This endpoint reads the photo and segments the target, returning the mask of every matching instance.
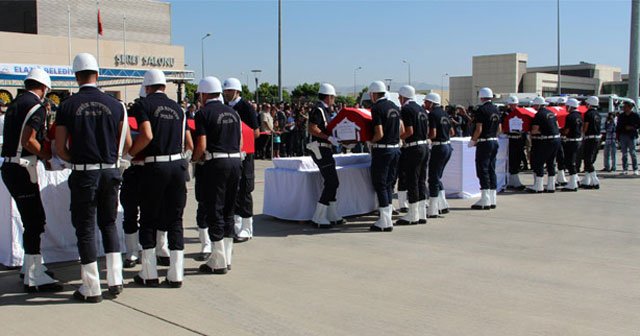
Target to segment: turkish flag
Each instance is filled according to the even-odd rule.
[[[99,8],[98,10],[97,19],[98,33],[99,35],[103,35],[103,29],[101,17]]]

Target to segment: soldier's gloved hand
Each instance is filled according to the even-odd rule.
[[[240,154],[241,161],[244,161],[246,157],[247,154],[245,153],[247,152],[241,151]]]
[[[468,144],[468,148],[471,148],[476,146],[477,142],[478,141],[470,140]]]
[[[186,161],[186,162],[190,162],[192,157],[192,153],[193,154],[191,150],[186,150],[183,154],[183,156]]]
[[[123,160],[128,161],[132,161],[133,157],[128,153],[126,153],[122,158]]]
[[[334,146],[339,146],[340,144],[338,139],[332,136],[329,136],[328,141]]]

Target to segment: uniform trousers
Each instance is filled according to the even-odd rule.
[[[225,238],[231,238],[235,236],[234,221],[234,211],[238,190],[242,167],[242,161],[238,158],[226,158],[222,159],[213,159],[204,163],[204,181],[205,193],[206,221],[210,238],[214,242],[219,241]]]
[[[427,166],[429,159],[429,146],[426,144],[403,148],[402,153],[400,157],[401,169],[400,169],[403,173],[406,186],[408,202],[411,203],[416,203],[422,200],[426,199],[427,189],[426,184]]]
[[[436,145],[431,147],[431,157],[429,161],[429,175],[428,179],[429,185],[429,197],[438,197],[440,191],[445,189],[441,181],[445,167],[452,155],[452,148],[450,144],[446,144],[444,145]]]
[[[397,175],[397,169],[400,156],[400,148],[373,148],[371,156],[371,173],[372,183],[378,199],[379,207],[387,207],[392,202],[393,190]]]
[[[29,175],[26,168],[14,163],[4,163],[1,168],[2,179],[15,202],[21,217],[24,229],[23,234],[23,246],[26,254],[36,255],[40,253],[41,235],[45,229],[46,220],[45,213],[41,199],[40,192],[38,184],[31,183]]]
[[[495,167],[498,148],[498,142],[493,140],[487,141],[478,142],[476,146],[476,155],[475,159],[477,176],[480,183],[480,190],[489,189],[493,190],[497,189],[497,180]]]
[[[245,158],[242,162],[242,168],[241,177],[239,183],[239,188],[235,206],[235,214],[243,218],[249,218],[253,216],[253,204],[252,193],[255,187],[254,160],[254,154],[247,154]]]
[[[118,190],[123,178],[118,168],[85,171],[73,170],[69,177],[68,184],[70,191],[70,206],[72,223],[76,231],[77,243],[82,265],[95,262],[97,258],[95,227],[96,223],[101,233],[104,251],[106,254],[120,252],[119,239],[116,223],[118,200]]]
[[[585,172],[591,173],[595,171],[594,162],[595,162],[598,150],[599,139],[583,139],[583,152],[584,168]]]
[[[555,162],[558,149],[560,146],[560,139],[533,139],[532,142],[531,157],[532,169],[536,177],[544,177],[544,167],[546,163],[547,172],[549,176],[556,176]]]
[[[569,173],[569,175],[574,175],[578,174],[577,163],[578,153],[580,145],[580,142],[576,141],[563,141],[562,145],[564,153],[565,166]]]
[[[524,151],[525,147],[525,140],[521,137],[517,138],[509,138],[508,143],[509,141],[509,174],[514,175],[518,174],[520,172],[521,164],[526,158]]]
[[[333,153],[331,148],[321,147],[319,149],[322,156],[320,159],[316,158],[313,154],[311,156],[313,160],[319,168],[320,173],[323,178],[324,187],[320,198],[319,203],[326,205],[336,200],[337,190],[339,186],[339,182],[336,167],[336,163],[333,157]]]
[[[123,229],[126,234],[135,234],[138,230],[138,221],[139,209],[141,198],[143,170],[143,165],[132,165],[123,172],[122,179],[122,184],[120,190],[120,202],[123,208]]]
[[[410,158],[410,154],[407,148],[404,147],[400,149],[400,155],[398,163],[397,181],[398,185],[397,187],[398,191],[408,191],[407,178],[407,173],[406,169],[409,160],[416,161],[412,158]],[[412,204],[414,202],[408,201]]]
[[[184,250],[183,225],[183,213],[186,202],[186,178],[187,164],[185,160],[155,163],[146,163],[144,166],[142,182],[142,199],[140,209],[140,243],[144,249],[156,248],[156,231],[163,227],[167,233],[168,245],[170,250]]]
[[[556,156],[556,160],[557,168],[559,171],[563,171],[566,169],[565,160],[565,156],[566,154],[562,145],[561,143],[559,147],[558,145],[558,150]]]
[[[197,202],[196,219],[196,223],[199,229],[204,229],[208,228],[206,221],[207,210],[206,209],[206,202],[204,174],[205,170],[203,164],[198,163],[195,164],[194,173],[195,182],[194,183],[195,194],[195,198]]]

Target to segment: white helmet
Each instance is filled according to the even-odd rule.
[[[493,98],[493,92],[490,88],[486,87],[479,89],[479,98]]]
[[[410,99],[414,99],[415,97],[415,88],[409,85],[405,85],[400,88],[398,92],[400,96]]]
[[[72,68],[74,73],[82,71],[92,71],[99,72],[98,64],[94,56],[88,53],[80,53],[75,56]]]
[[[222,91],[222,87],[221,83],[218,78],[211,76],[207,76],[200,80],[200,81],[197,88],[197,93],[221,93]]]
[[[531,105],[535,106],[540,105],[540,106],[544,106],[548,105],[548,104],[543,97],[539,96],[537,97],[535,97],[532,102]]]
[[[567,100],[566,105],[569,107],[578,108],[580,104],[580,103],[577,99],[571,98]]]
[[[387,91],[387,89],[385,83],[381,81],[374,81],[369,85],[368,92],[371,93],[386,93]]]
[[[227,78],[223,83],[223,90],[229,90],[242,91],[242,86],[241,81],[235,78]]]
[[[559,97],[557,100],[557,104],[566,104],[568,100],[567,99],[567,98],[563,96],[564,97]]]
[[[595,96],[591,96],[586,99],[586,103],[590,106],[594,106],[595,107],[599,106],[599,98]]]
[[[509,96],[506,101],[506,102],[508,105],[519,104],[519,100],[517,96]]]
[[[427,94],[424,100],[427,101],[437,104],[441,104],[441,96],[437,93],[431,93]]]
[[[44,70],[37,68],[33,68],[28,74],[26,78],[25,77],[25,81],[30,80],[32,80],[44,85],[49,89],[51,89],[51,80],[49,75]]]
[[[145,86],[143,85],[140,86],[139,97],[144,98],[148,95],[146,93]]]
[[[336,92],[334,87],[330,84],[326,83],[324,83],[320,85],[318,93],[321,94],[329,96],[336,96]]]
[[[165,75],[161,70],[156,69],[152,69],[150,70],[149,70],[145,73],[142,85],[144,86],[161,85],[167,85]]]

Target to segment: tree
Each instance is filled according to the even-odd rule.
[[[185,83],[185,98],[186,98],[188,102],[194,103],[196,100],[196,95],[195,93],[197,89],[197,85],[193,83],[187,83],[189,82]]]
[[[275,103],[279,102],[278,93],[278,85],[273,85],[267,82],[259,84],[258,93],[258,99],[260,103],[266,102],[269,103]],[[289,103],[291,102],[291,95],[287,90],[283,90],[283,101]]]
[[[357,98],[357,102],[360,103],[362,99],[362,96],[366,93],[368,92],[368,87],[364,87],[359,93]]]
[[[293,99],[298,100],[302,99],[306,100],[310,100],[317,97],[320,86],[320,83],[316,83],[312,84],[308,83],[304,83],[296,86],[292,92]]]
[[[354,107],[356,103],[356,99],[352,96],[337,96],[335,102],[337,104],[344,104],[344,106],[350,107]]]
[[[254,93],[249,90],[248,86],[243,84],[242,87],[241,97],[247,101],[252,101],[254,98]]]

